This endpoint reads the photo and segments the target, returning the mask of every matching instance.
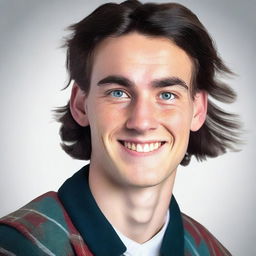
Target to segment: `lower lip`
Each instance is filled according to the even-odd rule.
[[[162,152],[163,147],[166,143],[163,144],[158,148],[152,151],[148,152],[140,152],[134,151],[126,147],[121,143],[120,144],[125,151],[126,152],[133,156],[140,157],[142,157],[151,156],[160,152],[161,150]]]

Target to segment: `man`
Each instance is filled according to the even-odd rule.
[[[49,192],[41,196],[19,210],[1,219],[0,234],[0,253],[4,255],[162,255],[231,255],[203,226],[191,218],[181,213],[172,192],[178,165],[188,165],[192,155],[201,160],[207,157],[215,157],[235,145],[237,124],[231,120],[233,116],[220,109],[208,99],[208,95],[223,102],[229,102],[234,99],[235,95],[231,88],[216,79],[218,73],[231,73],[216,53],[212,41],[204,27],[192,12],[179,4],[143,4],[135,0],[130,0],[117,5],[112,3],[101,6],[90,15],[71,27],[73,33],[67,41],[67,66],[73,86],[70,101],[67,106],[58,110],[64,150],[74,158],[90,160],[90,165],[86,166],[65,182],[57,193]]]

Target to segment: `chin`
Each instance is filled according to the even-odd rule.
[[[128,184],[139,187],[150,187],[158,185],[165,182],[171,175],[173,173],[169,171],[164,171],[164,169],[160,170],[163,172],[159,172],[159,166],[158,168],[154,168],[144,167],[146,166],[140,167],[132,166],[128,168],[122,168],[122,175]]]

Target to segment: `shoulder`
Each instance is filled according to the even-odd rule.
[[[189,256],[190,255],[211,255],[228,256],[232,254],[202,225],[195,220],[188,216],[183,213],[182,212],[182,217],[184,229],[184,237],[185,251],[185,255]]]
[[[73,226],[66,212],[58,198],[57,192],[49,192],[37,198],[18,210],[0,219],[0,252],[6,253],[3,255],[8,255],[7,251],[14,253],[18,253],[18,255],[29,255],[33,251],[36,253],[32,255],[73,255],[73,250],[69,239],[75,238],[79,239],[81,238],[76,230]],[[29,254],[25,253],[31,250]]]
[[[0,219],[1,224],[9,225],[21,231],[24,235],[29,236],[30,231],[32,233],[39,229],[46,229],[45,224],[53,224],[57,226],[65,232],[67,228],[65,218],[65,212],[61,205],[60,201],[58,199],[56,192],[48,192],[38,197],[26,205],[14,212]]]

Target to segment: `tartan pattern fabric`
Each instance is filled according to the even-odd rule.
[[[36,248],[37,252],[36,254],[31,254],[30,248],[20,248],[22,254],[15,254],[18,252],[14,250],[16,241],[14,241],[12,249],[11,247],[0,240],[0,255],[53,255],[70,256],[74,255],[81,256],[93,256],[93,254],[90,250],[77,230],[72,223],[66,211],[60,201],[56,192],[49,192],[39,197],[20,209],[0,219],[0,234],[1,232],[1,226],[13,227],[6,230],[5,236],[11,236],[14,229],[18,231]],[[226,256],[231,255],[209,231],[196,221],[184,214],[182,214],[184,233],[185,256]]]
[[[73,225],[70,219],[59,200],[56,192],[49,192],[37,198],[25,206],[11,214],[8,215],[0,220],[0,224],[4,224],[14,228],[38,247],[38,254],[47,255],[55,255],[70,256],[74,255],[81,256],[91,256],[93,255],[87,247],[79,233]],[[0,240],[0,255],[8,255],[8,249],[1,248],[2,245]],[[25,253],[27,249],[23,247],[23,255],[31,255],[29,251]],[[2,252],[6,250],[6,254]]]
[[[203,255],[204,256],[229,256],[231,255],[227,250],[208,230],[199,223],[190,217],[182,213],[183,224],[184,228],[184,242],[185,256]]]

